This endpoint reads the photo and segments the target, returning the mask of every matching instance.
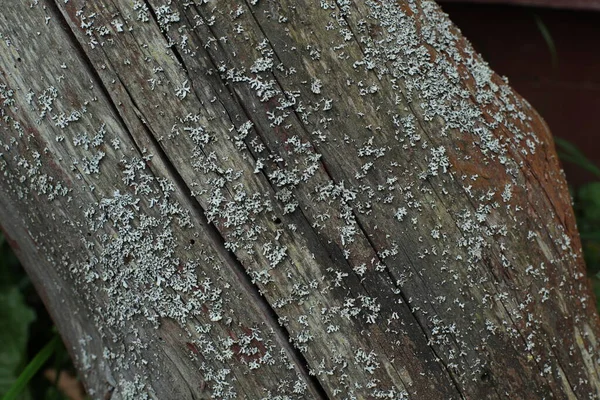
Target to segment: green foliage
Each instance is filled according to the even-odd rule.
[[[1,400],[32,399],[58,400],[65,399],[50,383],[36,372],[47,365],[49,360],[54,357],[55,362],[53,367],[58,371],[70,365],[68,354],[59,337],[52,329],[52,325],[28,278],[2,234],[0,233],[0,395]],[[31,306],[31,299],[35,299],[38,307]],[[31,353],[31,349],[38,349],[47,343],[41,350]]]
[[[574,202],[574,209],[577,221],[579,231],[582,242],[583,252],[589,275],[592,281],[592,287],[596,297],[597,307],[600,311],[600,180],[585,184],[575,189],[571,189]],[[571,143],[563,139],[555,138],[557,146],[559,157],[564,161],[572,163],[592,173],[600,179],[600,169],[592,162],[575,146]]]
[[[594,294],[596,298],[596,306],[599,311],[600,311],[600,278],[596,277],[592,279],[592,287]]]
[[[60,337],[56,334],[55,337],[38,352],[35,356],[28,364],[18,378],[5,394],[2,400],[15,400],[19,399],[19,395],[24,391],[34,376],[44,365],[50,358],[59,346],[60,344]]]
[[[0,342],[2,345],[0,348],[0,393],[7,393],[12,385],[17,381],[19,367],[25,363],[27,354],[28,331],[30,323],[35,319],[35,314],[31,308],[26,305],[22,294],[17,287],[13,286],[12,287],[4,288],[0,291],[0,325],[4,328],[0,330]]]
[[[571,189],[574,202],[574,208],[577,220],[578,228],[582,242],[583,249],[587,267],[591,275],[597,275],[600,270],[600,181],[590,182],[575,189]],[[600,169],[583,154],[578,148],[568,141],[558,138],[554,138],[558,148],[559,157],[564,161],[572,163],[592,173],[600,179]]]
[[[29,327],[36,317],[34,310],[26,304],[22,289],[26,284],[27,278],[18,273],[18,261],[9,248],[4,237],[0,234],[0,327],[0,344],[0,395],[6,393],[13,384],[17,381],[20,370],[27,362],[27,348],[29,333]],[[28,398],[26,394],[20,398]]]
[[[584,255],[588,269],[591,273],[596,274],[600,271],[600,182],[592,182],[582,186],[575,192],[575,210],[580,234],[584,251]]]

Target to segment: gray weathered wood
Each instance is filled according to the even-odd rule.
[[[600,396],[598,337],[600,325],[589,290],[567,189],[547,127],[534,110],[482,61],[443,13],[430,1],[367,2],[333,1],[94,1],[8,3],[0,14],[0,130],[0,222],[46,303],[72,353],[90,394],[95,398],[399,399],[596,398]]]

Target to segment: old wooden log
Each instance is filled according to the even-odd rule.
[[[6,3],[0,13],[0,188],[0,222],[49,309],[93,398],[156,399],[244,398],[249,399],[467,399],[598,398],[600,391],[598,340],[600,323],[591,299],[569,197],[547,127],[533,109],[511,89],[506,81],[492,72],[433,1],[182,0],[35,1]]]

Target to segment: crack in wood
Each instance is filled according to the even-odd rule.
[[[329,398],[317,377],[309,374],[309,364],[301,352],[291,344],[289,332],[277,322],[278,315],[260,292],[259,288],[252,281],[244,267],[234,254],[225,248],[225,240],[218,229],[214,224],[207,221],[202,207],[198,201],[194,199],[193,204],[196,216],[216,245],[214,246],[221,254],[233,271],[244,291],[250,295],[262,312],[263,319],[274,332],[281,347],[285,349],[288,355],[306,382],[313,396],[317,399],[325,400]],[[189,187],[159,143],[135,102],[133,97],[126,86],[122,85],[133,105],[134,111],[139,120],[146,129],[146,135],[153,143],[153,148],[159,154],[153,154],[159,157],[166,167],[171,178],[183,193],[191,191]],[[82,53],[82,57],[86,62],[113,108],[114,114],[119,116],[125,128],[127,125],[113,102],[108,90],[79,43],[75,37],[75,42]],[[184,60],[175,49],[171,48],[172,52],[187,73]],[[137,138],[128,129],[124,129],[136,144],[139,155],[143,153],[137,142]],[[156,16],[150,3],[146,1],[153,18],[156,22]]]

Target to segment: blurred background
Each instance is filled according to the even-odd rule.
[[[510,83],[545,119],[554,135],[572,195],[591,283],[598,299],[600,292],[600,167],[600,0],[474,0],[468,1],[438,0],[444,10],[496,72],[509,78]],[[4,399],[82,400],[86,398],[67,351],[56,332],[42,302],[10,249],[10,231],[0,235],[0,395]]]

